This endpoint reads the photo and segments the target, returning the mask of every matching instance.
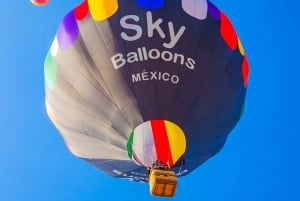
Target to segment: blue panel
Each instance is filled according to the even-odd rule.
[[[137,0],[137,4],[141,7],[147,9],[156,9],[160,8],[165,4],[165,0]]]

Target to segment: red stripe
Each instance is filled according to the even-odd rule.
[[[162,161],[170,166],[174,165],[173,164],[173,159],[172,159],[170,147],[168,137],[167,132],[164,121],[162,120],[151,120],[151,124],[152,130],[153,135],[156,148],[157,155],[157,159]]]

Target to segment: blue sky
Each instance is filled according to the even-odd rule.
[[[300,110],[299,57],[300,34],[298,10],[300,2],[296,1],[255,1],[212,0],[218,7],[225,12],[232,22],[242,41],[248,57],[251,69],[245,114],[230,136],[227,143],[222,151],[188,176],[180,178],[180,185],[174,200],[205,201],[263,201],[267,200],[278,201],[300,201],[300,139],[299,118]],[[44,201],[141,200],[165,200],[148,195],[148,185],[110,178],[84,162],[72,156],[66,148],[61,137],[47,118],[44,105],[44,90],[43,61],[61,20],[68,11],[80,2],[80,0],[51,1],[47,7],[35,7],[28,1],[0,1],[1,10],[0,65],[1,72],[0,83],[0,199],[6,201]]]

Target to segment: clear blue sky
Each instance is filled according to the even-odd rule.
[[[247,0],[239,1],[229,0],[225,1],[213,0],[216,5],[228,15],[234,25],[242,41],[250,62],[251,72],[244,116],[238,125],[231,134],[227,143],[223,150],[194,172],[179,180],[180,184],[177,195],[173,200],[202,201],[300,201],[300,131],[299,127],[300,101],[300,86],[299,81],[300,67],[299,60],[300,56],[299,1],[273,1]],[[104,175],[93,167],[71,155],[65,146],[62,139],[46,116],[44,104],[44,87],[43,62],[62,17],[81,0],[54,0],[46,7],[35,7],[27,0],[22,1],[0,1],[1,12],[0,63],[1,74],[0,83],[0,200],[7,201],[97,201],[108,200],[112,201],[127,200],[166,200],[148,196],[148,185],[114,179]]]

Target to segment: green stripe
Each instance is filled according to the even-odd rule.
[[[134,132],[132,131],[129,137],[127,144],[127,150],[129,158],[132,159],[132,152],[133,154],[132,150],[133,138]]]

